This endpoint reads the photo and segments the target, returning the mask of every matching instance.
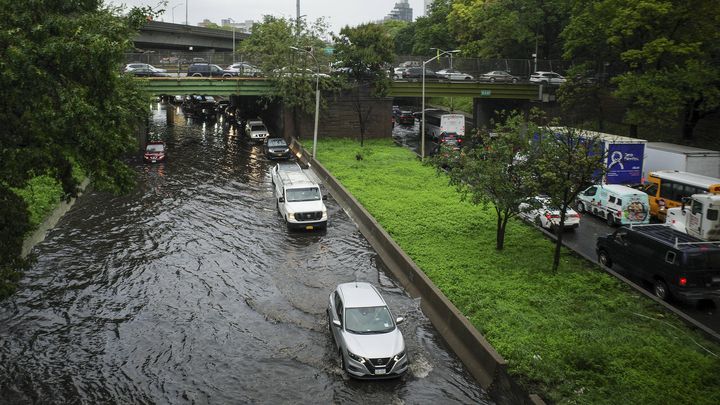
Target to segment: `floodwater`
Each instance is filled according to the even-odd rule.
[[[289,233],[275,209],[269,173],[272,163],[263,158],[260,145],[251,144],[228,125],[192,122],[177,114],[174,126],[165,126],[165,105],[154,105],[151,131],[164,135],[168,145],[168,162],[146,166],[139,157],[132,164],[139,177],[136,191],[121,197],[92,191],[82,197],[35,251],[39,262],[25,274],[17,293],[0,304],[0,403],[220,404],[255,403],[375,403],[380,404],[491,403],[487,396],[419,310],[419,302],[409,297],[383,270],[374,251],[342,209],[329,197],[329,226],[326,232]],[[394,314],[408,318],[401,326],[411,363],[410,371],[399,379],[384,381],[355,381],[342,373],[325,314],[328,296],[336,284],[355,280],[371,282],[380,289]]]

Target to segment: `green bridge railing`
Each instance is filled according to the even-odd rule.
[[[276,92],[271,80],[262,78],[193,78],[183,77],[171,78],[137,78],[145,90],[154,96],[169,95],[200,94],[218,96],[238,95],[243,96],[256,96],[271,95]],[[465,97],[499,99],[534,100],[542,100],[541,86],[531,83],[492,83],[460,81],[456,82],[444,81],[425,82],[425,97]],[[388,95],[392,97],[422,97],[422,82],[393,81],[390,87]]]

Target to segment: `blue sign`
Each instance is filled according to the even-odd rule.
[[[645,143],[637,143],[635,144],[612,144],[608,145],[607,154],[607,163],[606,184],[639,184],[642,180],[642,175],[644,151]]]

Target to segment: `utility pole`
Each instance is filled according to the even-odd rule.
[[[296,0],[296,35],[300,36],[299,35],[300,31],[300,0]]]

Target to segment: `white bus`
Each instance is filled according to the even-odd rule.
[[[443,110],[426,110],[425,115],[425,128],[426,134],[432,142],[437,142],[442,133],[454,133],[461,138],[465,135],[465,116],[461,114],[452,114]]]

